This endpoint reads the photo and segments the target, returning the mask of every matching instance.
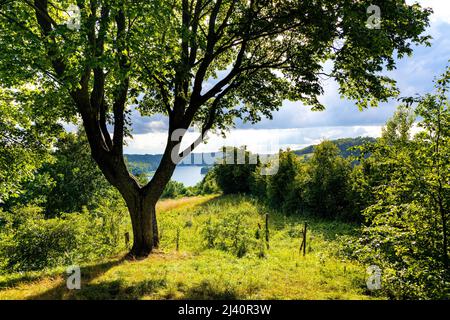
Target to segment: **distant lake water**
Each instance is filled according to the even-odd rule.
[[[171,179],[182,183],[186,186],[193,186],[195,185],[202,180],[205,175],[201,173],[202,166],[177,166]]]

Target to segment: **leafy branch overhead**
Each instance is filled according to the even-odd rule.
[[[426,43],[429,37],[420,35],[427,24],[428,11],[416,6],[407,6],[396,1],[383,1],[380,5],[382,12],[382,28],[376,31],[366,28],[368,2],[330,1],[241,1],[237,0],[127,1],[60,1],[56,4],[46,0],[30,1],[5,1],[1,8],[1,26],[11,31],[2,34],[2,84],[15,86],[18,81],[45,80],[43,90],[58,85],[69,91],[81,115],[98,123],[104,148],[109,150],[116,141],[116,149],[121,149],[125,105],[135,101],[143,114],[163,113],[169,116],[174,126],[188,127],[196,120],[205,130],[214,127],[223,129],[232,124],[234,118],[239,117],[255,122],[279,108],[284,99],[299,100],[317,109],[324,109],[317,98],[322,92],[321,75],[334,77],[341,86],[341,94],[356,100],[361,107],[384,100],[396,92],[393,80],[381,75],[383,65],[392,70],[395,65],[393,54],[401,56],[411,53],[410,43]],[[80,6],[81,18],[80,30],[71,30],[65,24],[68,18],[66,10],[71,3]],[[106,126],[110,120],[114,123],[116,140],[110,141]],[[334,62],[333,70],[326,75],[322,66],[329,60]],[[5,57],[15,55],[13,62]]]

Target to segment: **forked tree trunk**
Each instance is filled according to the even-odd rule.
[[[158,248],[159,244],[159,236],[156,212],[156,204],[162,193],[166,185],[170,180],[176,165],[172,160],[169,152],[172,147],[172,143],[168,143],[168,146],[157,170],[150,183],[144,187],[132,188],[125,186],[121,192],[127,204],[130,214],[133,231],[133,245],[129,255],[133,257],[146,257],[151,253],[153,248]]]
[[[100,138],[96,135],[97,133],[88,126],[85,125],[86,131],[91,148],[92,156],[108,181],[120,192],[127,205],[131,219],[133,234],[133,245],[129,255],[131,257],[146,257],[151,253],[153,248],[157,248],[159,244],[159,237],[156,213],[156,204],[175,170],[176,164],[172,159],[172,151],[178,143],[169,139],[164,153],[159,165],[151,181],[146,186],[140,186],[138,182],[129,172],[124,160],[122,151],[115,153],[105,152],[103,146],[96,143]],[[91,119],[83,119],[85,124]],[[178,147],[174,150],[178,153]]]

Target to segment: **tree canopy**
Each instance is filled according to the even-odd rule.
[[[121,149],[122,132],[126,126],[125,106],[134,102],[143,114],[162,113],[168,115],[176,126],[188,127],[196,120],[205,130],[214,127],[223,129],[232,124],[236,116],[255,122],[280,107],[284,99],[299,100],[318,109],[324,108],[317,98],[323,91],[321,76],[332,76],[340,85],[340,94],[356,100],[360,107],[383,101],[397,92],[393,81],[380,73],[384,67],[391,71],[395,66],[395,55],[401,57],[412,52],[411,44],[427,43],[428,37],[420,35],[427,25],[429,12],[416,5],[407,6],[403,1],[380,1],[382,24],[380,29],[366,28],[368,1],[331,0],[314,2],[308,1],[208,0],[154,1],[59,1],[37,0],[33,1],[5,1],[1,4],[0,17],[1,36],[0,79],[3,87],[17,87],[21,84],[32,83],[36,85],[37,97],[51,97],[47,107],[59,112],[78,113],[86,119],[92,112],[103,147],[108,150],[116,142],[116,148]],[[80,27],[74,30],[67,26],[67,9],[71,4],[80,7]],[[110,141],[107,126],[110,122],[114,124],[115,141]],[[329,60],[333,62],[333,69],[326,74],[324,63]]]

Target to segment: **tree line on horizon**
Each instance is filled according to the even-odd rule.
[[[130,170],[134,175],[138,175],[153,172],[157,169],[162,157],[162,154],[126,154],[124,155]],[[377,138],[369,137],[356,137],[354,138],[342,138],[331,140],[338,148],[342,156],[345,158],[358,155],[358,149],[352,149],[352,147],[362,145],[369,142],[375,142]],[[308,156],[313,153],[315,145],[311,145],[298,150],[294,150],[292,151],[298,155]],[[199,164],[188,164],[180,163],[179,166],[187,166],[192,165],[210,167],[213,165],[203,162]],[[219,158],[223,154],[219,149],[218,151],[211,153]],[[188,156],[196,157],[195,153]]]

